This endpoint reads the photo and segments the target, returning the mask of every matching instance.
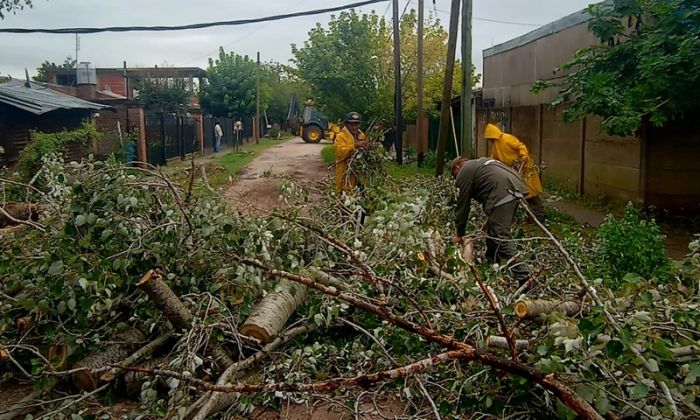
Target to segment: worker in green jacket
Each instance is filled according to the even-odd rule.
[[[513,169],[496,160],[489,158],[483,158],[471,160],[464,158],[457,158],[452,163],[452,173],[455,178],[459,193],[455,215],[456,231],[454,240],[455,244],[462,244],[469,216],[472,198],[481,203],[488,218],[487,224],[486,255],[487,259],[493,262],[513,259],[517,253],[515,244],[512,240],[510,230],[520,198],[527,197],[528,190],[521,178]],[[523,285],[530,278],[530,270],[524,262],[512,261],[510,271],[519,284]]]

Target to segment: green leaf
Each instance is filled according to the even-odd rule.
[[[596,409],[600,414],[605,415],[609,410],[609,401],[607,397],[601,394],[595,400],[594,405]]]
[[[87,221],[86,215],[80,214],[75,217],[75,225],[79,227],[84,225]]]
[[[66,310],[67,309],[67,305],[65,301],[61,301],[57,306],[57,310],[59,314],[63,314]]]
[[[63,261],[60,260],[53,262],[50,266],[47,273],[50,275],[55,275],[60,274],[63,270],[64,266]]]
[[[78,281],[79,286],[84,290],[86,290],[88,286],[88,281],[84,278],[80,278]]]
[[[594,398],[596,394],[596,389],[588,385],[584,384],[578,384],[575,388],[575,392],[581,397],[589,403],[593,403]]]
[[[68,300],[67,303],[68,308],[72,311],[75,310],[76,306],[76,302],[75,299],[72,298]]]
[[[633,386],[634,387],[629,388],[629,392],[631,397],[637,399],[641,399],[646,398],[649,392],[649,390],[648,386],[642,383],[638,383]]]

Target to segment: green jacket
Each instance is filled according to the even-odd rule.
[[[498,161],[488,158],[481,158],[467,161],[462,167],[456,178],[456,184],[459,190],[459,195],[455,215],[457,234],[464,235],[470,212],[471,200],[474,199],[482,204],[485,213],[489,215],[495,207],[508,203],[516,199],[511,191],[523,197],[527,196],[527,190],[521,178],[515,171]]]

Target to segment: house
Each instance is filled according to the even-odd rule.
[[[31,130],[50,132],[78,128],[84,120],[90,120],[95,111],[108,110],[110,106],[87,101],[50,89],[44,85],[27,81],[11,80],[0,85],[0,146],[4,148],[4,153],[0,155],[0,165],[5,166],[14,163],[23,149],[31,140]],[[75,159],[88,154],[92,151],[76,145],[69,148],[69,157]]]
[[[111,93],[130,99],[138,98],[138,86],[143,81],[166,80],[181,79],[186,89],[193,94],[201,84],[202,79],[206,77],[206,71],[197,67],[142,67],[128,68],[93,68],[95,80],[96,92]],[[74,87],[78,85],[78,72],[74,69],[55,69],[47,72],[48,82],[56,85]],[[190,106],[198,109],[200,105],[197,95],[191,95],[192,100]],[[81,63],[78,71],[89,68],[89,63]]]
[[[582,11],[565,17],[524,35],[483,51],[483,97],[476,111],[476,153],[481,156],[490,154],[490,147],[483,137],[484,126],[490,122],[496,122],[505,130],[518,136],[528,147],[535,161],[547,165],[543,176],[554,180],[571,190],[581,194],[596,197],[604,195],[617,200],[631,201],[677,212],[700,213],[700,152],[700,133],[690,116],[684,121],[675,121],[660,129],[650,125],[642,127],[638,136],[620,137],[607,135],[600,128],[600,119],[592,115],[573,123],[565,123],[562,118],[563,104],[553,108],[548,105],[558,92],[550,90],[538,95],[531,92],[531,85],[538,80],[549,80],[562,74],[554,75],[553,69],[569,61],[577,50],[593,45],[600,41],[588,30],[589,14]]]

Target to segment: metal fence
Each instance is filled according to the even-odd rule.
[[[180,156],[184,161],[186,155],[198,150],[195,120],[190,117],[172,114],[160,113],[146,113],[145,119],[148,162],[154,165],[164,165],[169,159]]]
[[[214,127],[216,122],[220,123],[224,135],[221,141],[222,148],[227,147],[235,147],[250,142],[253,136],[252,130],[253,124],[253,119],[249,118],[241,119],[243,128],[240,137],[237,141],[233,127],[237,119],[217,117],[211,117],[205,116],[203,119],[204,141],[204,150],[205,154],[212,153],[214,148]]]

